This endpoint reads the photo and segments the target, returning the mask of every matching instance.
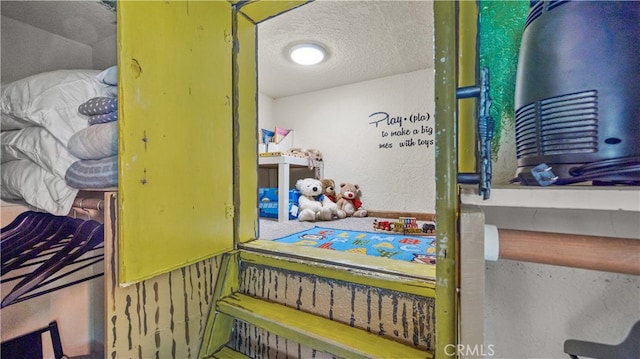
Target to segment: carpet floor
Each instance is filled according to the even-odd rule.
[[[369,217],[359,218],[349,217],[348,218],[330,221],[306,222],[302,222],[295,220],[291,220],[284,222],[279,222],[275,219],[264,218],[260,218],[259,223],[259,238],[265,240],[275,240],[305,231],[311,230],[316,227],[321,227],[352,231],[375,232],[373,226],[374,220],[383,221],[389,221],[389,218]],[[433,264],[435,260],[435,256],[433,252],[426,251],[422,255],[418,255],[413,258],[405,259],[414,262],[426,264]],[[430,249],[435,251],[435,245]]]
[[[260,218],[259,223],[260,239],[267,240],[271,240],[280,238],[319,226],[338,229],[364,231],[373,231],[373,224],[375,219],[382,220],[390,220],[373,217],[367,217],[361,218],[349,217],[347,218],[329,221],[307,222],[302,222],[295,220],[291,220],[284,222],[279,222],[275,219],[264,218]]]

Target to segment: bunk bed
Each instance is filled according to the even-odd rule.
[[[104,223],[104,191],[117,186],[117,70],[115,66],[104,70],[57,70],[34,75],[2,86],[1,111],[1,197],[3,201],[23,205],[26,209],[0,232],[1,261],[1,281],[3,288],[2,308],[15,303],[100,276],[92,265],[103,261]]]

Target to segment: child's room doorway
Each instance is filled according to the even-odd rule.
[[[435,209],[435,176],[433,3],[428,1],[408,2],[383,2],[351,1],[335,2],[315,1],[258,24],[258,134],[260,141],[258,179],[260,207],[259,239],[288,241],[301,245],[311,245],[313,236],[324,238],[314,242],[327,248],[375,255],[430,264],[435,260],[435,234],[433,230]],[[297,219],[295,194],[291,193],[283,219],[280,192],[295,189],[297,181],[306,178],[332,179],[337,193],[341,184],[357,185],[366,216],[301,221]],[[374,243],[405,221],[420,231],[412,235],[420,240],[363,249],[363,243]],[[290,50],[304,42],[323,47],[326,58],[316,65],[299,65],[288,58]],[[283,169],[274,158],[282,155],[297,157]],[[350,247],[336,246],[347,239],[359,240]],[[381,235],[372,241],[368,233]]]

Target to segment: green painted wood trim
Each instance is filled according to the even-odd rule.
[[[256,24],[269,19],[278,15],[305,4],[311,1],[253,1],[251,2],[247,2],[237,6],[243,14]]]
[[[436,218],[437,225],[436,234],[436,304],[436,356],[442,358],[451,356],[451,350],[446,351],[447,345],[457,344],[457,297],[456,293],[457,283],[457,245],[457,178],[456,123],[457,53],[456,22],[457,17],[456,6],[457,2],[449,1],[434,1],[435,44],[435,89],[436,97],[435,110],[436,132]]]
[[[228,2],[140,1],[120,1],[117,12],[118,82],[118,279],[121,284],[132,284],[195,263],[233,249],[233,216],[227,209],[233,204],[232,181],[232,145],[231,6]],[[159,41],[172,46],[158,46]],[[167,163],[171,163],[171,170],[167,170]]]
[[[235,243],[241,243],[256,239],[258,235],[258,203],[257,192],[258,174],[257,170],[258,156],[257,146],[258,142],[258,120],[257,101],[258,97],[257,74],[257,33],[256,24],[307,3],[309,1],[253,1],[249,2],[229,1],[232,5],[234,46],[233,51],[233,72],[234,153],[234,209],[236,228],[234,233]]]
[[[324,318],[275,303],[265,301],[241,294],[235,294],[219,301],[217,309],[221,312],[260,327],[272,333],[289,339],[308,347],[344,358],[433,358],[432,354],[379,336],[375,334]]]
[[[240,285],[239,256],[238,251],[233,251],[223,255],[220,270],[216,281],[206,326],[202,338],[202,342],[198,357],[202,359],[206,358],[210,358],[218,351],[228,343],[232,332],[233,324],[233,318],[215,311],[216,302],[226,296],[230,295],[239,289]]]
[[[246,359],[251,358],[247,356],[228,347],[223,347],[220,351],[216,352],[213,356],[213,358],[218,359]]]
[[[435,266],[342,252],[332,251],[331,256],[326,255],[326,249],[312,248],[279,243],[271,241],[256,240],[241,246],[240,260],[272,267],[285,269],[291,271],[316,275],[332,279],[422,296],[433,298],[435,294]]]
[[[478,61],[478,3],[475,1],[460,1],[459,3],[459,52],[458,56],[459,64],[459,74],[458,87],[474,86],[480,83],[477,73]],[[476,128],[476,118],[478,114],[477,98],[459,99],[459,140],[458,145],[459,157],[458,155],[460,172],[476,172],[476,155],[477,151]]]
[[[233,61],[234,69],[233,73],[234,89],[234,164],[235,198],[236,243],[244,242],[258,238],[258,173],[257,169],[258,159],[258,119],[257,100],[258,96],[256,26],[234,8],[233,13],[233,28],[234,38]]]
[[[199,358],[208,358],[217,357],[216,354],[227,345],[232,335],[235,318],[212,310],[209,314],[210,318],[204,333],[202,347],[200,351]]]

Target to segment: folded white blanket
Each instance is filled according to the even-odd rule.
[[[0,100],[0,110],[2,114],[0,125],[2,130],[20,129],[32,126],[40,126],[45,128],[57,139],[66,146],[70,137],[81,129],[88,127],[87,117],[78,113],[78,107],[89,99],[95,97],[108,96],[110,86],[99,81],[96,76],[100,72],[96,70],[57,70],[27,77],[4,86],[2,96]]]
[[[1,186],[0,197],[6,201],[24,204],[35,210],[45,211],[55,215],[67,215],[79,190],[69,186],[65,179],[66,171],[79,160],[69,152],[67,146],[71,137],[80,131],[89,127],[88,117],[79,113],[78,108],[81,104],[92,98],[113,95],[115,86],[107,84],[96,76],[102,72],[95,70],[58,70],[35,75],[2,86],[2,95],[0,99],[0,123],[2,147],[2,170],[0,174]],[[112,145],[103,145],[99,148],[107,155],[111,155]],[[113,79],[113,69],[109,74],[109,78]]]
[[[46,170],[29,160],[25,159],[7,162],[2,164],[0,193],[3,200],[10,202],[22,204],[35,210],[45,211],[55,215],[59,215],[63,216],[68,214],[71,208],[78,191],[67,184],[65,180]]]
[[[45,129],[39,126],[37,127],[30,127],[18,130],[4,131],[0,132],[0,151],[1,163],[17,160],[27,159],[35,163],[44,169],[56,175],[61,178],[64,178],[66,171],[71,164],[79,159],[70,154],[68,150]]]
[[[117,122],[111,122],[107,123],[93,125],[79,131],[70,138],[68,145],[68,149],[71,154],[79,159],[96,160],[117,155],[118,147],[118,131]]]

